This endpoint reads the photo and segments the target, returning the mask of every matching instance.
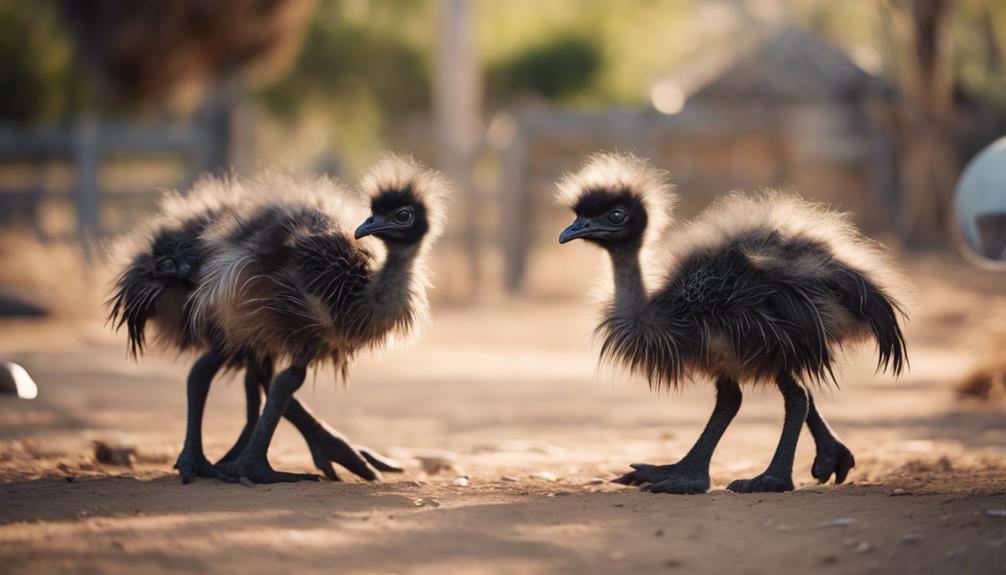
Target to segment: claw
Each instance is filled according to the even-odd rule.
[[[265,458],[259,458],[243,456],[236,461],[239,482],[243,485],[250,487],[259,483],[266,484],[305,481],[319,481],[321,477],[315,474],[282,472],[273,470]]]
[[[765,473],[750,479],[741,479],[733,481],[728,485],[727,489],[737,493],[754,493],[781,492],[794,491],[794,486],[791,477],[783,477],[771,475]]]
[[[842,484],[847,477],[849,472],[855,465],[855,458],[849,449],[841,443],[837,442],[828,449],[819,450],[812,465],[812,476],[820,483],[825,483],[834,475],[836,484]]]
[[[200,453],[196,454],[192,453],[188,450],[183,450],[173,467],[179,471],[183,485],[192,483],[196,477],[211,478],[217,478],[219,474],[216,468]]]

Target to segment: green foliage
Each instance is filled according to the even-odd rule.
[[[337,106],[346,106],[361,98],[370,99],[391,121],[427,107],[430,103],[430,75],[424,54],[404,39],[363,22],[350,21],[337,14],[321,13],[311,23],[300,55],[288,75],[262,91],[261,98],[271,112],[288,117],[294,115],[306,101]]]
[[[73,114],[79,106],[80,92],[80,79],[75,72],[71,40],[61,24],[57,11],[52,3],[44,0],[0,0],[0,104],[0,122],[28,124],[65,120]]]
[[[574,33],[564,33],[552,37],[487,66],[486,75],[487,95],[490,100],[504,100],[527,94],[533,94],[548,100],[559,100],[578,93],[593,85],[602,66],[601,51],[595,40],[585,35]]]

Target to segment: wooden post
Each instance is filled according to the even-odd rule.
[[[481,282],[479,222],[480,216],[480,202],[472,179],[476,152],[481,134],[480,99],[480,78],[475,51],[472,2],[468,0],[441,0],[441,15],[434,99],[441,168],[456,186],[463,199],[464,243],[469,272],[471,297],[478,293]]]
[[[99,120],[92,114],[84,114],[78,120],[75,126],[73,140],[73,157],[76,173],[76,183],[74,191],[74,200],[77,217],[77,233],[80,240],[92,239],[100,230],[100,198],[99,175],[101,157]]]

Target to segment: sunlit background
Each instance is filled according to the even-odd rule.
[[[558,565],[605,574],[614,563],[637,572],[762,554],[760,561],[734,562],[708,572],[777,566],[774,571],[897,571],[1002,566],[1006,524],[983,513],[1002,510],[1006,464],[1006,276],[977,268],[978,259],[1006,256],[1006,141],[960,179],[969,160],[1006,133],[1006,1],[982,0],[0,0],[0,317],[0,360],[20,363],[0,392],[0,556],[18,572],[113,571],[125,564],[145,572],[290,570],[289,549],[325,567],[336,553],[350,567],[402,573],[545,572]],[[154,212],[162,190],[185,190],[204,172],[250,175],[268,168],[329,173],[351,186],[385,148],[408,154],[445,172],[455,185],[447,234],[434,252],[433,327],[410,347],[364,355],[344,389],[322,372],[298,394],[339,430],[409,464],[406,474],[374,487],[357,483],[251,490],[204,481],[181,489],[171,468],[184,434],[185,378],[191,359],[153,353],[136,364],[127,360],[125,337],[103,326],[111,244]],[[593,152],[612,149],[638,154],[669,170],[681,197],[676,217],[684,222],[733,189],[786,188],[849,213],[866,234],[886,244],[916,289],[908,328],[911,371],[898,381],[875,373],[871,347],[844,358],[840,390],[821,390],[821,408],[857,456],[852,486],[815,488],[809,475],[814,443],[805,435],[797,459],[798,493],[757,506],[719,492],[707,498],[650,500],[605,484],[631,461],[668,462],[681,455],[701,428],[713,397],[707,385],[660,397],[623,374],[598,371],[590,336],[598,306],[589,297],[605,263],[598,249],[556,242],[571,215],[554,204],[555,181]],[[712,464],[714,487],[762,469],[778,434],[782,406],[773,390],[752,390]],[[243,424],[241,385],[215,385],[207,410],[206,445],[210,459],[224,453]],[[312,468],[302,441],[284,425],[269,456],[284,468]],[[130,446],[124,464],[100,461],[92,441]],[[414,461],[425,450],[438,450],[450,471],[429,474]],[[856,521],[833,530],[812,529],[837,518]],[[779,547],[799,531],[800,549]],[[451,544],[468,554],[450,563]]]

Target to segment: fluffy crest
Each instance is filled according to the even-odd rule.
[[[647,240],[662,237],[670,224],[673,210],[677,197],[668,172],[655,167],[646,160],[630,154],[612,153],[597,153],[588,157],[578,172],[567,174],[558,184],[557,201],[575,211],[598,194],[620,194],[629,193],[640,201],[646,210],[648,223],[645,235]]]
[[[360,185],[363,191],[370,199],[372,208],[376,211],[381,210],[383,206],[392,207],[406,203],[414,203],[422,205],[426,211],[429,227],[428,237],[435,239],[441,235],[446,222],[447,204],[450,198],[451,186],[447,179],[438,171],[428,168],[411,157],[388,152],[381,155],[376,164],[362,176]]]

